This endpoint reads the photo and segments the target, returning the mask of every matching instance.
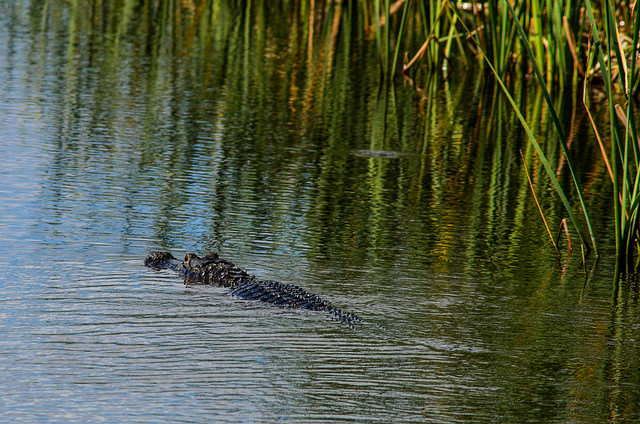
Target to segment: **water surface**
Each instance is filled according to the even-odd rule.
[[[610,250],[595,267],[582,265],[579,252],[558,264],[524,179],[519,150],[535,161],[517,122],[476,72],[461,72],[447,81],[439,76],[418,83],[379,88],[376,61],[364,39],[336,45],[328,75],[322,57],[309,61],[294,54],[305,42],[257,15],[248,32],[244,15],[223,2],[220,7],[148,9],[86,4],[20,2],[0,5],[0,202],[0,420],[16,422],[390,422],[626,422],[639,420],[638,287],[613,291]],[[298,285],[365,319],[355,330],[321,313],[282,309],[233,298],[216,287],[185,287],[173,274],[145,269],[142,262],[148,251],[168,250],[177,255],[214,250],[260,277]],[[598,149],[587,142],[573,145],[603,246],[611,224],[604,168],[596,164]],[[565,216],[537,173],[542,201],[555,225]],[[585,140],[590,140],[586,118],[569,110],[563,118]],[[531,101],[529,113],[538,113],[534,87],[517,87]],[[165,24],[177,30],[162,33]]]

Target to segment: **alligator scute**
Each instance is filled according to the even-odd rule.
[[[146,266],[156,270],[168,269],[177,272],[184,280],[185,284],[194,284],[215,285],[228,288],[231,295],[244,299],[257,300],[282,307],[297,308],[318,311],[325,311],[338,320],[353,327],[353,324],[362,321],[356,315],[334,308],[331,304],[299,287],[291,284],[284,284],[273,281],[263,281],[258,279],[232,263],[219,257],[217,253],[209,253],[204,256],[200,257],[194,253],[188,253],[182,262],[168,252],[153,252],[146,257],[144,262]]]

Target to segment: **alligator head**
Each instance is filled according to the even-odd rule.
[[[157,270],[164,269],[173,269],[180,263],[171,253],[167,252],[153,252],[146,257],[144,263],[147,266]]]
[[[185,255],[184,261],[177,260],[170,252],[153,252],[146,257],[144,261],[145,265],[156,270],[161,270],[166,269],[175,271],[185,279],[185,283],[190,283],[211,284],[214,278],[210,265],[218,263],[222,264],[228,264],[228,262],[219,259],[217,253],[210,253],[201,258],[192,252]],[[223,265],[219,271],[225,269]]]

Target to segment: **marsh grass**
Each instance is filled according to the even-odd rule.
[[[638,36],[640,25],[640,8],[636,7],[631,39],[619,33],[621,14],[616,12],[613,2],[609,0],[600,3],[601,15],[596,17],[591,0],[586,0],[584,4],[594,47],[587,50],[587,54],[591,57],[584,66],[574,66],[574,72],[585,69],[584,91],[585,99],[588,87],[595,75],[599,75],[603,83],[609,109],[611,147],[608,153],[592,118],[591,122],[603,155],[603,160],[609,171],[613,187],[613,205],[615,220],[616,260],[616,275],[630,275],[638,272],[638,207],[640,203],[640,146],[634,116],[634,100],[638,86],[638,71],[636,61],[638,50]],[[530,39],[517,18],[517,13],[509,2],[505,2],[516,26],[520,40],[529,58],[536,78],[545,96],[549,112],[553,120],[575,188],[596,255],[597,251],[595,238],[582,193],[572,163],[566,136],[550,97],[540,65],[541,52],[536,36]],[[538,154],[580,237],[582,246],[588,250],[588,244],[562,189],[555,182],[551,170],[534,137],[527,128],[528,124],[521,116],[516,104],[511,102]],[[556,55],[548,55],[545,62],[556,64],[561,70],[567,55],[557,55],[560,46],[556,46]],[[509,98],[508,90],[500,81],[501,73],[489,61],[489,66]],[[566,30],[570,54],[577,58],[570,31]],[[560,22],[567,23],[566,15],[562,21],[554,12],[552,28],[557,28]],[[550,65],[546,67],[548,73],[554,67]],[[583,104],[588,108],[586,99]],[[542,28],[537,27],[536,34]],[[534,54],[532,46],[537,49]],[[537,21],[534,17],[534,27]]]
[[[637,272],[640,193],[640,151],[634,105],[640,86],[637,60],[640,7],[623,2],[580,0],[510,2],[505,0],[488,0],[484,2],[453,0],[420,1],[416,0],[341,1],[329,0],[301,0],[291,3],[273,3],[256,0],[244,1],[226,7],[239,11],[244,18],[244,44],[249,45],[250,31],[255,31],[265,37],[264,23],[283,14],[282,25],[291,27],[296,53],[307,59],[307,72],[313,76],[304,90],[311,96],[320,86],[323,94],[336,65],[336,58],[352,56],[355,43],[370,39],[375,45],[382,81],[392,81],[400,72],[413,83],[434,71],[484,67],[500,87],[526,134],[535,155],[563,206],[567,217],[578,236],[584,259],[592,252],[598,257],[598,246],[570,149],[571,136],[559,118],[558,105],[551,101],[565,91],[582,92],[583,102],[589,113],[589,92],[595,88],[605,91],[609,112],[610,129],[597,128],[591,120],[613,188],[612,202],[615,216],[615,236],[618,270],[622,274]],[[540,94],[557,136],[540,142],[533,130],[541,118],[540,114],[526,115],[508,87],[523,77],[533,78],[540,88]],[[560,183],[558,173],[561,168],[567,168],[573,186],[568,187]],[[549,156],[547,145],[556,143],[562,153]],[[603,140],[601,134],[610,134],[611,141]],[[247,71],[249,58],[245,58],[243,68]],[[373,135],[382,131],[374,128]]]
[[[575,92],[578,87],[578,80],[583,79],[583,102],[588,111],[588,91],[595,83],[603,88],[606,95],[609,111],[611,143],[604,143],[593,119],[590,119],[612,182],[617,260],[617,275],[636,274],[640,265],[639,251],[640,161],[640,141],[635,120],[634,103],[640,84],[637,61],[640,21],[640,7],[604,0],[595,7],[592,0],[555,2],[519,2],[514,5],[507,1],[496,0],[463,8],[460,2],[448,0],[445,5],[457,19],[430,21],[428,40],[437,44],[441,41],[436,35],[448,31],[450,40],[452,35],[471,40],[473,55],[485,63],[504,93],[521,123],[570,219],[580,239],[584,259],[592,248],[597,258],[598,250],[592,225],[568,144],[568,137],[560,121],[550,93],[551,89],[563,90],[569,82]],[[510,92],[505,81],[513,76],[517,69],[533,76],[539,85],[563,152],[561,160],[568,167],[579,204],[572,205],[566,192],[557,179],[556,170],[531,129],[533,122],[527,121]],[[404,69],[405,73],[416,64],[419,54]],[[584,215],[582,221],[577,218],[575,207]],[[466,58],[466,49],[458,49],[461,55]],[[440,62],[432,59],[426,62],[431,65]],[[438,18],[446,14],[440,9],[437,14]],[[583,224],[588,229],[588,238],[583,228]],[[608,152],[604,145],[611,145]],[[460,26],[460,32],[452,29]],[[445,29],[447,23],[453,26]]]
[[[604,143],[592,118],[593,129],[612,182],[617,260],[617,275],[638,272],[640,187],[640,146],[635,119],[634,104],[640,85],[637,62],[640,20],[640,8],[636,3],[582,0],[511,2],[504,0],[465,3],[455,0],[429,1],[400,0],[392,4],[386,0],[362,11],[372,12],[382,74],[391,79],[397,72],[402,50],[411,60],[403,62],[402,73],[411,76],[420,65],[432,68],[466,65],[474,60],[487,66],[517,115],[547,175],[579,237],[584,259],[593,250],[598,257],[597,242],[568,144],[569,140],[552,100],[551,92],[569,87],[575,91],[583,88],[584,104],[588,111],[588,92],[594,84],[604,88],[609,109],[611,143]],[[547,157],[531,129],[533,122],[527,121],[507,87],[506,80],[523,75],[531,75],[539,85],[564,155],[559,159],[569,170],[578,205],[571,204],[569,195],[558,181],[555,164]],[[608,152],[604,145],[611,145]]]
[[[602,76],[609,110],[611,145],[609,153],[600,142],[603,159],[609,167],[613,188],[613,202],[615,218],[615,237],[617,257],[617,274],[629,275],[638,272],[637,254],[639,246],[638,235],[638,207],[640,203],[640,148],[635,119],[634,104],[638,88],[638,67],[636,62],[639,51],[638,40],[640,29],[640,8],[637,4],[631,21],[627,21],[633,29],[631,38],[623,36],[619,31],[620,23],[613,2],[608,0],[600,5],[603,12],[603,19],[596,19],[592,2],[585,0],[585,4],[589,21],[594,46],[590,53],[596,58],[595,63],[591,59],[588,72],[597,67]],[[599,132],[592,120],[594,131]],[[585,108],[589,107],[585,101]],[[586,79],[585,86],[589,85]]]
[[[588,209],[571,155],[571,135],[559,118],[558,106],[552,100],[564,92],[582,93],[584,107],[591,114],[590,93],[595,89],[604,91],[608,105],[609,128],[599,128],[591,121],[613,190],[611,202],[615,217],[615,237],[619,273],[632,273],[638,270],[640,185],[640,151],[634,102],[640,89],[637,60],[640,6],[609,0],[518,1],[488,0],[483,2],[455,0],[385,0],[371,1],[299,0],[292,2],[267,2],[263,0],[242,0],[234,2],[213,2],[206,0],[179,2],[168,0],[154,3],[142,9],[144,18],[134,25],[137,9],[127,3],[121,6],[96,2],[89,8],[73,2],[69,6],[74,11],[70,36],[80,42],[89,34],[112,33],[105,42],[114,42],[109,51],[117,51],[131,26],[149,44],[142,47],[163,63],[168,57],[193,55],[204,65],[221,57],[221,52],[227,52],[224,65],[209,73],[203,73],[202,78],[223,78],[224,70],[235,77],[233,86],[248,99],[253,96],[255,74],[261,74],[258,84],[267,84],[268,64],[272,57],[281,57],[283,70],[292,76],[287,88],[293,98],[301,98],[301,122],[321,112],[326,105],[325,98],[349,95],[335,92],[331,80],[336,77],[338,69],[359,69],[352,63],[365,60],[363,50],[374,47],[383,86],[392,87],[400,75],[416,87],[423,86],[428,93],[432,73],[482,67],[504,94],[529,139],[527,162],[541,165],[564,208],[566,216],[577,233],[585,257],[592,249],[597,257],[598,249]],[[524,76],[534,80],[540,88],[539,94],[557,134],[541,142],[533,130],[543,118],[542,112],[527,114],[515,100],[512,89]],[[558,178],[558,170],[566,168],[571,177],[572,186],[562,185]],[[42,25],[54,24],[52,9],[45,5],[42,14]],[[387,133],[384,126],[371,130],[372,140],[383,139]],[[273,45],[273,39],[287,39],[287,45]],[[88,20],[80,19],[86,8],[91,12]],[[393,96],[377,94],[393,105]],[[554,144],[562,153],[556,155],[549,146]],[[161,76],[162,67],[158,65],[156,73]],[[90,22],[99,30],[87,28]],[[523,173],[523,186],[528,189]]]

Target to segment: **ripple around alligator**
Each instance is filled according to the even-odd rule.
[[[37,410],[48,418],[63,417],[70,422],[83,421],[87,414],[130,420],[157,416],[156,405],[169,406],[171,412],[162,414],[162,420],[179,420],[194,414],[191,408],[207,405],[194,415],[203,419],[244,417],[267,422],[281,414],[279,405],[288,405],[286,415],[295,420],[329,422],[339,416],[350,421],[349,407],[358,406],[387,414],[388,402],[397,403],[388,390],[397,391],[410,381],[425,385],[425,376],[409,370],[404,365],[438,360],[439,354],[419,349],[386,345],[378,338],[355,336],[315,314],[253,306],[247,307],[215,288],[180,287],[173,278],[146,277],[144,286],[131,291],[114,288],[95,291],[91,279],[80,286],[67,285],[67,291],[46,291],[30,302],[40,304],[40,310],[32,311],[32,318],[47,316],[46,325],[34,327],[27,325],[28,334],[10,331],[0,347],[6,353],[15,379],[4,401],[15,404],[3,416],[16,419],[24,412]],[[401,403],[406,407],[420,400],[420,396],[405,394]],[[327,409],[329,399],[336,399],[337,392],[342,405]],[[112,408],[112,397],[117,395],[123,405],[117,409]],[[396,387],[389,386],[389,373],[396,375]],[[204,386],[216,389],[206,396]],[[28,386],[29,404],[23,401]],[[364,392],[371,393],[366,400],[359,395]],[[56,403],[71,411],[58,409]],[[250,400],[261,397],[259,404]],[[31,319],[26,315],[19,322]],[[198,398],[187,400],[197,393]]]

